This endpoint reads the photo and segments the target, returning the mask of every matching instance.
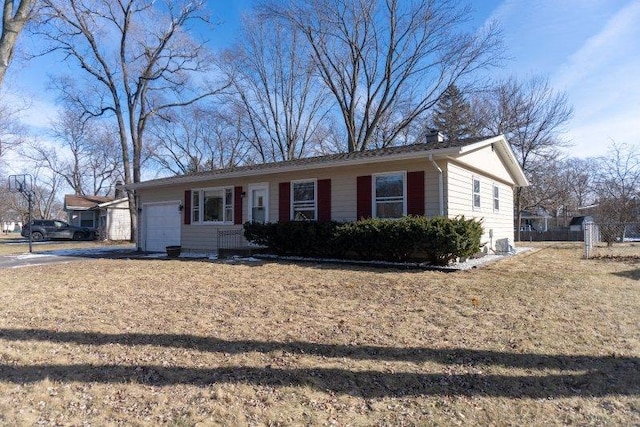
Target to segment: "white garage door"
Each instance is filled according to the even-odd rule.
[[[143,209],[145,221],[145,250],[149,252],[164,252],[166,247],[172,245],[180,245],[180,231],[181,217],[179,209],[179,202],[174,203],[145,205]]]

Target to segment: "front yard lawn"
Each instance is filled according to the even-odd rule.
[[[0,424],[43,425],[119,424],[132,425],[239,425],[362,425],[522,424],[640,425],[640,264],[629,259],[624,262],[582,260],[579,245],[548,246],[475,270],[452,273],[386,270],[306,264],[204,262],[177,260],[88,260],[75,263],[2,270],[0,282]]]

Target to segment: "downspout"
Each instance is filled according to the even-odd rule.
[[[432,163],[438,172],[439,176],[438,177],[439,199],[439,215],[444,217],[444,189],[443,172],[442,170],[433,159],[432,154],[429,154],[429,159]]]

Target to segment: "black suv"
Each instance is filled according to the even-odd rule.
[[[96,238],[96,229],[85,227],[79,227],[71,225],[63,221],[57,220],[34,220],[31,222],[32,226],[31,236],[33,241],[40,241],[46,239],[61,239],[84,240],[92,240]],[[28,224],[23,227],[21,234],[24,237],[29,237],[30,226]]]

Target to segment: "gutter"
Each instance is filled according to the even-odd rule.
[[[438,172],[439,176],[438,177],[439,201],[439,212],[440,216],[444,216],[444,189],[443,172],[442,170],[433,159],[433,155],[429,153],[429,160],[434,166]]]

